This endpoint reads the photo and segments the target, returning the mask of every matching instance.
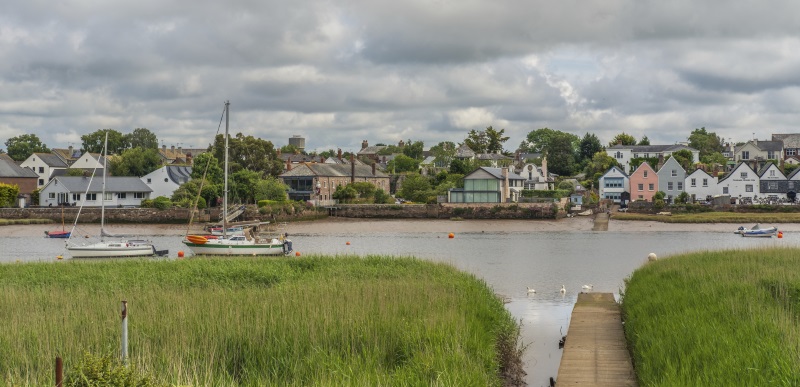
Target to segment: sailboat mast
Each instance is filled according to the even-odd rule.
[[[224,160],[224,182],[223,205],[223,237],[227,239],[227,235],[228,199],[228,168],[229,124],[229,108],[230,102],[226,100],[225,105],[225,116],[226,120],[225,123]]]
[[[106,130],[102,157],[103,159],[103,178],[102,182],[101,205],[101,224],[100,237],[101,243],[104,239],[104,203],[105,199],[106,179],[106,169],[107,157],[105,156],[108,152],[107,148],[108,132]],[[86,200],[86,198],[83,199]]]

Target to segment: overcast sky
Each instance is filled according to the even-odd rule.
[[[427,148],[441,141],[462,142],[471,129],[502,128],[511,139],[504,146],[513,152],[530,131],[544,127],[582,135],[594,132],[604,145],[622,131],[659,145],[685,141],[694,128],[705,127],[727,140],[769,139],[772,133],[793,133],[800,118],[800,1],[576,0],[546,1],[532,0],[483,1],[467,0],[221,1],[7,0],[0,4],[0,140],[34,132],[49,147],[81,146],[80,136],[107,127],[126,133],[143,126],[154,132],[165,146],[205,147],[214,139],[225,100],[231,100],[231,130],[273,141],[279,147],[295,134],[306,138],[306,150],[359,150],[361,143],[395,143],[400,140],[424,141]]]

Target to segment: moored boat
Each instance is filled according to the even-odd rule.
[[[744,237],[772,237],[778,233],[777,227],[761,228],[758,223],[749,229],[741,226],[734,232],[741,235]]]

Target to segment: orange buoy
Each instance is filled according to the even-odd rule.
[[[348,240],[346,243],[346,245],[350,245],[351,244]]]
[[[780,230],[777,234],[778,239],[779,238],[782,238],[783,236],[783,234]]]
[[[448,238],[453,239],[455,235],[453,234],[455,233],[449,233]]]
[[[300,256],[301,256],[300,252],[295,252],[295,256],[299,257]]]
[[[184,252],[182,251],[178,251],[178,253],[177,253],[179,258],[183,258],[184,256]]]

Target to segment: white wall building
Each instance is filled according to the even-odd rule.
[[[151,197],[156,198],[160,196],[164,196],[170,198],[176,189],[181,185],[191,180],[192,166],[164,166],[140,178],[146,185],[152,189]]]
[[[718,195],[722,192],[721,191],[718,186],[718,178],[712,176],[702,169],[698,169],[686,176],[684,185],[686,193],[695,201],[703,201],[710,197]]]
[[[737,203],[748,202],[752,202],[753,199],[759,195],[759,188],[760,180],[758,174],[746,163],[740,163],[727,175],[719,180],[718,184],[720,191],[719,193],[723,195],[730,195],[732,198],[737,199]]]
[[[627,174],[618,167],[614,166],[605,173],[599,180],[599,195],[601,199],[610,199],[619,204],[622,198],[622,194],[626,192],[630,193],[629,178]]]
[[[143,199],[149,199],[152,190],[137,177],[106,177],[105,197],[103,197],[103,177],[80,177],[58,176],[49,181],[40,192],[39,206],[56,206],[63,203],[76,206],[97,207],[103,205],[107,207],[128,206],[140,206]]]
[[[64,161],[54,154],[48,153],[34,153],[19,165],[22,167],[28,168],[34,171],[38,175],[37,184],[37,188],[42,188],[51,178],[56,170],[66,170],[68,166]]]

